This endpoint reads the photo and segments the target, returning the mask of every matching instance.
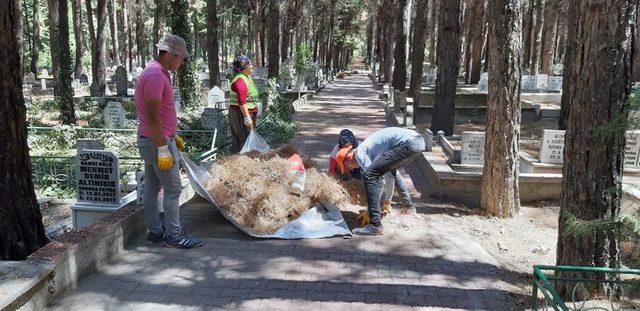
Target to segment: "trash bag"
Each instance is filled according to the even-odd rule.
[[[268,152],[271,148],[267,143],[257,132],[254,128],[252,128],[244,145],[240,152],[242,154],[250,152],[255,150],[261,153]]]
[[[291,193],[299,195],[304,192],[305,186],[306,176],[306,172],[302,160],[298,154],[294,154],[287,160],[291,163],[292,173],[296,177],[294,181],[291,186]]]

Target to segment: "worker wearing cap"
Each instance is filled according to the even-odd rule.
[[[258,111],[259,93],[258,89],[250,77],[253,70],[252,62],[246,55],[239,55],[232,64],[235,75],[231,82],[230,99],[230,107],[228,116],[229,120],[232,142],[232,151],[236,153],[240,152],[248,136],[256,121]]]
[[[145,169],[143,200],[143,205],[149,233],[147,239],[149,243],[156,244],[166,242],[166,246],[178,248],[193,248],[203,245],[202,240],[186,234],[180,223],[179,210],[179,197],[182,189],[179,170],[180,150],[184,149],[184,141],[177,134],[178,119],[173,96],[173,86],[169,75],[169,70],[178,70],[189,55],[186,49],[186,43],[184,39],[175,35],[166,35],[157,45],[159,54],[155,60],[150,62],[137,79],[135,93],[135,101],[138,120],[138,134],[137,143],[140,155],[144,161]],[[165,226],[161,224],[158,208],[158,194],[161,188],[164,190],[163,206],[165,217]]]
[[[407,187],[401,174],[397,170],[393,170],[384,175],[384,190],[382,195],[381,210],[382,215],[385,215],[391,212],[391,202],[396,185],[398,188],[402,203],[401,206],[411,208],[413,205],[409,189]],[[339,134],[338,142],[334,147],[331,153],[328,174],[330,176],[334,176],[340,169],[337,164],[336,155],[342,148],[347,147],[357,148],[360,143],[351,130],[347,129],[343,129]],[[349,170],[345,176],[347,178],[352,177],[350,178],[362,179],[361,168],[356,168],[358,169]],[[371,219],[366,211],[358,216],[361,226],[365,226]]]
[[[367,210],[370,217],[370,223],[362,227],[352,230],[356,235],[378,235],[383,234],[383,227],[381,221],[381,209],[380,205],[383,177],[386,173],[394,171],[416,158],[425,147],[425,143],[421,135],[414,131],[408,129],[393,127],[389,127],[373,133],[355,149],[350,146],[342,148],[336,155],[337,162],[343,173],[359,167],[363,169],[363,179],[367,204]]]

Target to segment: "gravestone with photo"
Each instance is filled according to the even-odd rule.
[[[126,69],[122,66],[118,66],[115,72],[115,76],[117,93],[118,96],[127,96],[128,83],[127,78],[127,74]]]
[[[108,102],[106,107],[105,107],[103,112],[105,125],[108,128],[124,128],[125,124],[125,111],[120,102]]]
[[[461,158],[461,164],[466,165],[484,165],[484,156],[485,134],[484,132],[478,132],[466,131],[462,133]]]
[[[543,132],[539,156],[540,163],[559,164],[563,164],[563,159],[564,142],[565,130],[552,130],[544,129]]]

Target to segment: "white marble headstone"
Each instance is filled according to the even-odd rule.
[[[536,77],[537,82],[536,83],[536,88],[539,89],[546,90],[548,87],[548,82],[549,76],[546,74],[540,74],[536,75]]]
[[[484,91],[488,90],[488,78],[484,77],[480,79],[478,83],[478,89]]]
[[[461,160],[461,164],[466,165],[484,165],[484,156],[485,134],[484,132],[478,132],[466,131],[462,133]]]
[[[208,103],[209,107],[215,107],[217,103],[223,102],[222,103],[226,101],[225,97],[225,93],[219,87],[215,86],[208,92],[207,100],[208,98]]]
[[[522,77],[521,86],[522,90],[536,90],[537,88],[537,80],[536,76],[528,75],[523,75]]]
[[[105,107],[103,112],[104,116],[105,126],[108,128],[123,128],[125,125],[125,111],[120,102],[108,102],[106,107]]]
[[[548,87],[547,89],[549,90],[556,91],[562,91],[563,81],[563,77],[561,76],[549,76]]]
[[[47,90],[47,88],[46,79],[42,78],[41,81],[41,90]]]
[[[564,142],[565,130],[552,130],[544,129],[543,132],[541,144],[539,157],[541,163],[559,164],[563,164],[563,158]]]
[[[85,149],[78,151],[76,159],[76,167],[77,191],[78,203],[81,203],[107,207],[120,205],[120,189],[119,160],[116,154],[110,151]]]
[[[631,131],[627,131],[625,136],[626,140],[624,162],[624,168],[636,168],[640,165],[639,161],[640,159],[640,130],[633,130]]]

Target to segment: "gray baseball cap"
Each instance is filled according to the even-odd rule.
[[[181,37],[173,34],[169,34],[164,36],[156,46],[159,50],[163,50],[176,55],[182,55],[186,58],[191,55],[187,52],[186,45],[186,41]]]

